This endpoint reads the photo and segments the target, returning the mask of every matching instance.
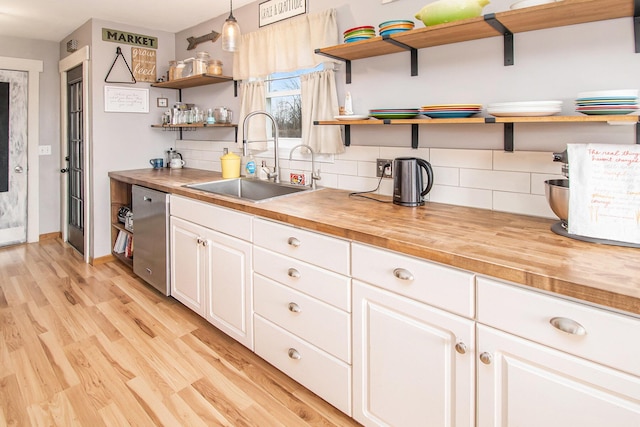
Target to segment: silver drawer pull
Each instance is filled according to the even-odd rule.
[[[487,352],[484,352],[479,355],[479,357],[480,361],[485,364],[488,365],[492,363],[492,356],[491,354]]]
[[[467,346],[462,342],[458,342],[455,346],[456,351],[460,354],[466,354],[467,350]]]
[[[586,335],[586,329],[580,324],[574,320],[562,317],[554,317],[549,321],[552,326],[559,330],[569,334],[576,335]]]
[[[413,281],[414,277],[412,273],[407,270],[403,268],[397,268],[393,270],[393,273],[395,277],[401,280],[409,281]]]
[[[300,240],[294,237],[289,237],[287,241],[287,243],[291,246],[295,247],[299,247],[301,244]]]
[[[297,269],[293,268],[289,268],[287,272],[288,276],[294,278],[300,278],[301,276],[300,272]]]
[[[299,360],[301,359],[301,355],[297,350],[293,348],[289,348],[288,352],[288,356],[292,359],[295,360]]]
[[[290,312],[295,313],[300,313],[301,311],[301,309],[298,304],[292,302],[288,304],[288,308]]]

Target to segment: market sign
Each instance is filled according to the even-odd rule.
[[[292,17],[306,13],[306,0],[268,0],[259,4],[259,25],[260,27],[275,23]]]
[[[158,45],[158,39],[155,37],[133,33],[124,32],[112,29],[102,28],[102,40],[111,42],[122,43],[131,45],[157,49]]]

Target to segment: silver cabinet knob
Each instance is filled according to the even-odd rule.
[[[460,354],[466,354],[467,350],[467,346],[462,342],[458,342],[455,346],[456,351]]]
[[[203,246],[208,246],[208,242],[207,240],[200,237],[197,238],[197,243]]]
[[[408,281],[413,281],[414,277],[412,273],[407,270],[403,268],[397,268],[393,270],[393,273],[395,277],[401,280]]]
[[[14,169],[15,172],[18,173],[22,173],[23,171],[23,167],[19,166],[16,166]]]
[[[294,278],[300,278],[301,276],[300,272],[297,269],[293,268],[289,268],[287,272],[288,276]]]
[[[479,355],[479,357],[480,361],[485,364],[488,365],[492,363],[492,356],[491,354],[487,352],[484,352]]]
[[[586,335],[586,329],[579,323],[571,319],[562,317],[554,317],[549,321],[552,326],[559,330],[569,334],[576,335]]]
[[[288,353],[289,358],[293,359],[294,360],[299,360],[301,359],[301,355],[297,350],[293,348],[289,348]]]
[[[294,237],[289,237],[287,241],[287,243],[291,246],[295,247],[299,247],[301,244],[300,240]]]
[[[291,302],[288,304],[288,308],[290,312],[295,313],[300,313],[301,311],[301,309],[299,305],[293,302]]]

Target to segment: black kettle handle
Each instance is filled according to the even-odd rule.
[[[430,192],[431,189],[433,185],[433,171],[431,166],[430,163],[423,159],[417,158],[417,162],[419,166],[425,170],[427,174],[428,182],[426,188],[421,192],[421,196],[423,197]]]

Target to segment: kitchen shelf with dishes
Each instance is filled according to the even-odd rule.
[[[514,65],[513,46],[514,34],[531,31],[627,17],[632,17],[635,33],[635,46],[636,53],[640,52],[640,0],[565,0],[524,8],[489,14],[482,16],[406,31],[374,37],[364,40],[316,49],[315,53],[346,62],[346,84],[351,83],[351,61],[402,52],[411,52],[411,76],[418,76],[417,50],[425,48],[498,36],[504,36],[504,65]]]
[[[479,117],[457,118],[422,118],[400,119],[380,119],[372,118],[353,120],[315,121],[314,125],[345,125],[345,145],[350,146],[350,125],[362,126],[395,125],[410,125],[412,129],[412,148],[418,148],[419,144],[418,133],[418,126],[423,125],[466,124],[504,124],[504,151],[514,151],[514,123],[594,123],[627,124],[636,126],[636,143],[640,145],[640,116],[634,115],[590,115],[588,116],[548,116],[534,117],[530,116],[522,117]]]

